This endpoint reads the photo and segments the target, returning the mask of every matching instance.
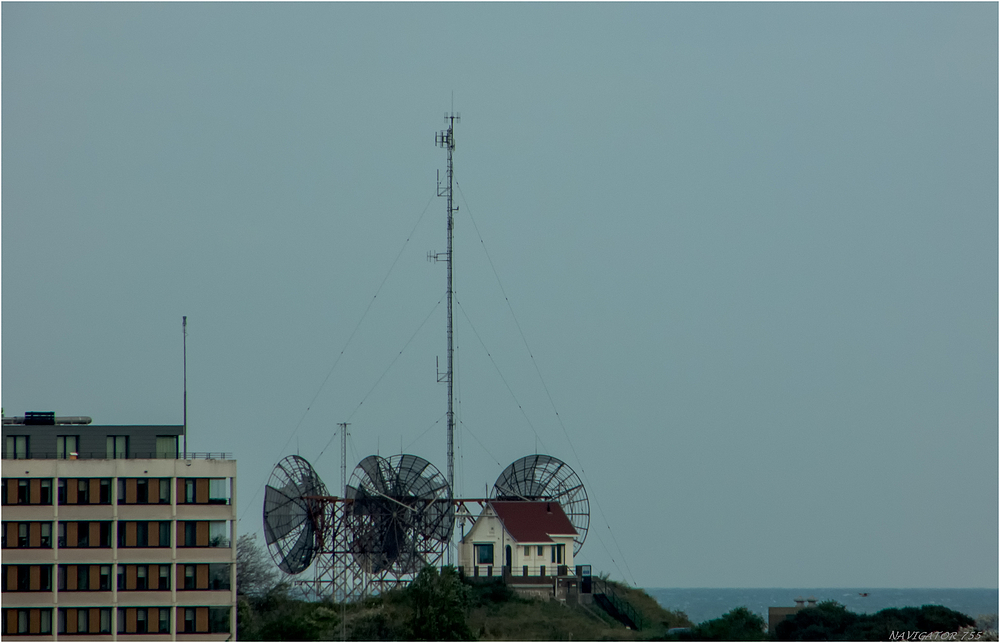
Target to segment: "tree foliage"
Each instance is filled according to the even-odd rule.
[[[703,622],[688,632],[682,633],[676,637],[681,640],[710,641],[758,641],[766,639],[766,625],[763,618],[744,607],[738,607],[718,618]]]
[[[797,641],[841,640],[888,640],[893,632],[956,632],[961,628],[974,625],[975,621],[970,617],[945,607],[936,605],[926,605],[919,608],[912,607],[884,609],[874,614],[855,614],[834,601],[826,601],[813,608],[804,609],[791,616],[777,626],[775,634],[778,640]]]
[[[237,595],[263,596],[269,593],[278,583],[278,571],[256,540],[257,534],[243,534],[237,538]]]
[[[413,611],[409,623],[410,634],[414,640],[443,641],[461,641],[474,640],[466,621],[466,612],[470,604],[470,594],[468,586],[464,584],[453,566],[445,566],[439,574],[436,568],[427,565],[405,591],[407,600]]]

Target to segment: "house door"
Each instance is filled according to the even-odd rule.
[[[512,550],[510,545],[507,545],[505,551],[506,566],[507,570],[511,570],[512,570]],[[507,573],[511,573],[510,571]]]

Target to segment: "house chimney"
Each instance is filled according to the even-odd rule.
[[[550,503],[547,502],[546,505],[546,509],[547,513],[552,513]]]

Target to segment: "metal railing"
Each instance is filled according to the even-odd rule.
[[[600,578],[592,578],[592,589],[595,600],[609,615],[625,625],[637,630],[641,630],[644,624],[644,617],[613,585]]]
[[[182,457],[183,454],[165,455],[154,452],[130,452],[124,456],[109,457],[106,451],[90,452],[76,452],[76,458],[62,453],[54,452],[39,452],[33,451],[23,458],[15,458],[13,453],[3,450],[2,459],[63,459],[67,460],[78,459],[84,460],[141,459],[159,459],[178,460],[207,459],[230,460],[234,458],[232,452],[188,452],[186,458]]]

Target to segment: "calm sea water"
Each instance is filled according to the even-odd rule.
[[[873,613],[889,607],[917,607],[930,604],[945,606],[975,618],[982,614],[997,614],[1000,592],[996,589],[895,589],[861,588],[752,588],[748,589],[728,588],[719,589],[699,588],[649,588],[645,591],[657,600],[665,609],[684,611],[693,623],[697,623],[716,618],[737,607],[743,606],[767,619],[768,606],[795,606],[794,599],[814,597],[819,601],[834,600],[856,613]],[[859,593],[869,593],[863,598]]]

